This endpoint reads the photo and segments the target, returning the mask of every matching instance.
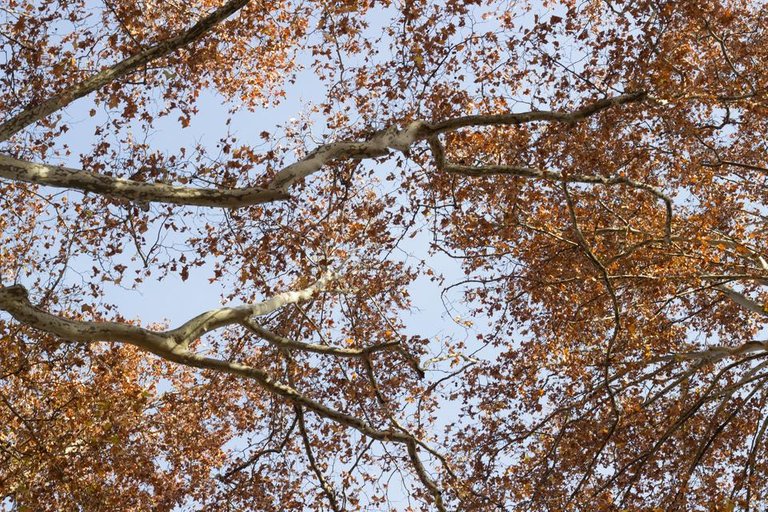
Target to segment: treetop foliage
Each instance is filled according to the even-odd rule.
[[[161,0],[5,0],[0,7],[0,501],[7,510],[238,510],[549,511],[756,510],[767,507],[768,319],[768,7],[756,0],[415,1]],[[126,314],[123,308],[152,282],[166,283],[177,308],[201,292],[227,306],[207,311],[190,309],[180,323],[160,324]],[[294,101],[302,114],[269,126],[269,113]],[[420,310],[444,306],[444,326],[420,319]],[[204,137],[187,135],[203,123]]]

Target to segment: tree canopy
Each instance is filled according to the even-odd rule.
[[[5,510],[543,511],[758,510],[768,507],[768,228],[768,7],[758,0],[442,0],[184,0],[3,0],[0,10],[0,501]],[[187,311],[180,323],[133,317],[123,309],[155,282],[166,283],[174,308]],[[222,307],[206,311],[185,307],[201,294]],[[297,113],[274,125],[266,119],[289,103]],[[442,323],[421,312],[444,308]]]

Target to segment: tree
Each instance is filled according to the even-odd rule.
[[[5,510],[757,510],[768,505],[766,431],[768,235],[765,229],[768,178],[768,9],[758,1],[568,0],[535,4],[484,0],[291,2],[276,0],[103,0],[6,0],[1,8],[0,149],[0,485]],[[231,306],[188,313],[188,321],[168,326],[130,318],[120,308],[150,281],[185,282],[173,290],[182,306],[193,292],[190,274],[208,279],[204,293]],[[287,99],[293,84],[318,91],[303,117],[259,133],[260,112]],[[227,112],[213,139],[162,145],[166,133],[178,138],[213,103]],[[418,320],[419,308],[442,300],[448,314],[442,327]],[[439,264],[455,260],[459,273]],[[438,291],[422,304],[423,290]]]

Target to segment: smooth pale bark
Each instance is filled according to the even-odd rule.
[[[0,155],[0,177],[12,180],[99,194],[140,203],[148,203],[155,202],[181,205],[236,208],[289,198],[285,192],[257,187],[251,187],[236,189],[212,189],[176,186],[162,183],[151,183],[122,179],[82,170],[44,164],[32,163]]]
[[[17,320],[32,327],[54,334],[67,341],[92,342],[102,341],[115,342],[125,342],[153,352],[157,350],[164,351],[171,347],[187,347],[189,343],[209,332],[230,325],[240,325],[253,317],[266,315],[286,305],[304,301],[324,290],[337,277],[331,273],[326,273],[313,284],[301,290],[283,292],[257,303],[233,307],[217,308],[196,316],[176,329],[162,332],[153,331],[129,324],[103,321],[97,322],[69,320],[46,312],[31,304],[27,289],[20,285],[0,287],[0,309],[9,313]]]
[[[762,316],[768,316],[768,310],[762,305],[739,292],[725,285],[719,285],[714,287],[722,292],[738,305],[751,312],[756,313]]]
[[[319,171],[331,161],[340,160],[378,158],[389,155],[391,150],[406,152],[418,141],[429,140],[438,170],[467,174],[514,174],[510,172],[501,172],[494,167],[461,168],[446,161],[445,152],[438,139],[439,135],[463,128],[497,125],[515,125],[534,121],[574,123],[613,106],[640,101],[647,96],[643,93],[631,93],[597,101],[572,112],[556,112],[544,111],[458,117],[433,125],[421,120],[412,122],[402,130],[391,127],[376,133],[368,141],[337,141],[320,146],[300,160],[281,169],[267,187],[249,187],[229,189],[187,187],[122,179],[84,170],[26,161],[0,155],[0,177],[12,180],[105,195],[144,204],[155,202],[182,205],[228,208],[240,208],[289,198],[288,191],[293,184]],[[667,203],[668,216],[671,220],[671,203],[657,188],[622,178],[592,177],[591,183],[613,184],[604,180],[617,181],[649,191]],[[545,171],[532,170],[525,176],[555,179],[544,175]],[[0,135],[5,124],[17,122],[12,120],[0,126]],[[33,116],[28,119],[30,123],[40,119]]]
[[[385,441],[408,442],[411,438],[403,433],[378,430],[362,420],[329,408],[304,396],[291,387],[276,381],[264,371],[238,362],[221,360],[196,354],[188,349],[189,338],[179,338],[183,335],[198,336],[213,329],[240,322],[243,318],[267,314],[282,306],[304,300],[319,292],[333,279],[328,275],[304,290],[279,294],[263,302],[236,308],[220,308],[196,317],[177,329],[164,332],[156,332],[133,325],[111,322],[76,321],[53,315],[32,305],[26,289],[19,285],[0,288],[0,308],[8,313],[21,323],[56,336],[66,341],[85,342],[107,341],[131,344],[171,361],[193,367],[238,375],[255,381],[266,390],[290,400],[322,416],[356,429],[375,439]]]
[[[410,459],[420,480],[432,493],[438,510],[444,511],[443,498],[437,486],[427,473],[418,455],[418,447],[424,444],[404,429],[382,430],[361,419],[331,408],[304,395],[291,386],[279,382],[263,370],[235,361],[228,361],[200,355],[188,349],[189,337],[201,335],[214,329],[235,323],[240,324],[251,317],[267,314],[285,305],[308,299],[325,288],[336,276],[327,274],[314,284],[302,290],[280,293],[260,303],[233,308],[220,308],[197,316],[177,329],[164,332],[155,332],[136,326],[111,322],[76,321],[50,314],[32,305],[26,289],[19,285],[0,287],[0,309],[10,313],[17,321],[56,336],[66,341],[94,342],[105,341],[129,343],[167,360],[192,367],[231,374],[249,379],[268,392],[284,398],[299,407],[358,431],[369,438],[384,442],[393,442],[405,445]],[[263,329],[256,329],[256,333],[284,349],[297,349],[311,352],[337,355],[344,350],[346,357],[368,357],[374,352],[396,347],[396,343],[381,344],[354,352],[350,349],[322,348],[318,345],[303,344],[277,336]]]

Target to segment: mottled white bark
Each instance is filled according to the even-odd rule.
[[[391,127],[376,133],[368,141],[337,141],[320,146],[300,160],[281,169],[267,187],[250,187],[229,189],[182,187],[161,183],[149,183],[112,177],[88,171],[40,163],[34,163],[0,155],[0,177],[12,180],[95,193],[142,203],[163,203],[228,208],[237,208],[289,198],[288,191],[292,185],[320,170],[333,160],[365,159],[387,156],[391,150],[406,152],[418,141],[429,140],[438,169],[471,175],[505,173],[552,179],[557,179],[543,174],[547,171],[530,171],[525,174],[519,168],[483,167],[467,168],[446,162],[445,153],[438,136],[469,126],[514,125],[536,121],[574,123],[609,107],[639,101],[646,96],[642,93],[632,93],[597,101],[573,112],[555,112],[543,111],[489,115],[466,116],[447,120],[433,125],[421,120],[413,121],[403,129]],[[667,203],[668,225],[671,220],[671,203],[658,188],[623,178],[590,177],[590,183],[616,184],[622,183],[649,191]],[[25,119],[30,123],[43,118],[23,117],[16,121],[12,120],[0,126],[0,136],[5,125],[10,124],[15,126]]]
[[[361,142],[340,141],[323,145],[313,151],[301,160],[284,168],[278,172],[270,184],[270,188],[285,190],[298,181],[318,171],[325,165],[333,160],[374,158],[388,155],[390,148],[405,152],[417,141],[423,139],[431,131],[426,123],[422,121],[415,121],[402,130],[392,127],[376,133],[370,140]]]
[[[768,310],[762,305],[743,294],[725,285],[719,285],[714,287],[722,292],[738,305],[747,310],[765,317],[768,317]]]
[[[332,273],[326,273],[313,284],[301,290],[283,292],[257,303],[233,307],[218,308],[196,316],[176,329],[162,332],[153,331],[129,324],[106,322],[76,321],[53,315],[35,307],[30,301],[27,289],[20,285],[0,287],[0,309],[10,313],[15,319],[32,327],[48,332],[68,341],[93,342],[101,341],[129,343],[152,352],[165,351],[171,348],[181,347],[186,348],[189,343],[214,330],[230,325],[242,325],[254,317],[266,315],[286,305],[307,300],[324,290],[337,277]]]
[[[201,355],[188,349],[189,337],[198,336],[217,328],[269,313],[282,306],[304,300],[323,290],[336,277],[328,273],[314,284],[302,290],[280,293],[260,303],[233,308],[222,308],[199,315],[177,329],[164,332],[156,332],[136,326],[111,322],[92,322],[71,320],[48,313],[32,305],[26,289],[19,285],[0,287],[0,309],[9,313],[18,321],[68,341],[92,342],[101,341],[128,343],[155,354],[164,359],[192,367],[237,375],[255,382],[264,389],[320,416],[357,430],[371,439],[406,444],[410,456],[420,478],[435,496],[440,510],[444,510],[439,492],[435,484],[428,477],[416,453],[417,447],[422,442],[403,430],[382,430],[361,419],[331,408],[304,395],[291,386],[279,382],[263,370],[239,362],[222,360]],[[284,348],[297,349],[318,353],[333,354],[347,349],[322,350],[315,346],[287,340],[262,329],[257,329],[258,334],[263,335]],[[347,357],[368,357],[371,353],[389,348],[395,344],[384,344],[361,350],[357,353],[345,353]]]
[[[143,203],[156,202],[183,205],[236,208],[289,198],[285,192],[257,187],[250,187],[235,189],[213,189],[177,186],[160,183],[150,183],[123,179],[92,172],[60,166],[33,163],[0,155],[0,177],[16,181],[40,184],[45,186],[78,190]]]

